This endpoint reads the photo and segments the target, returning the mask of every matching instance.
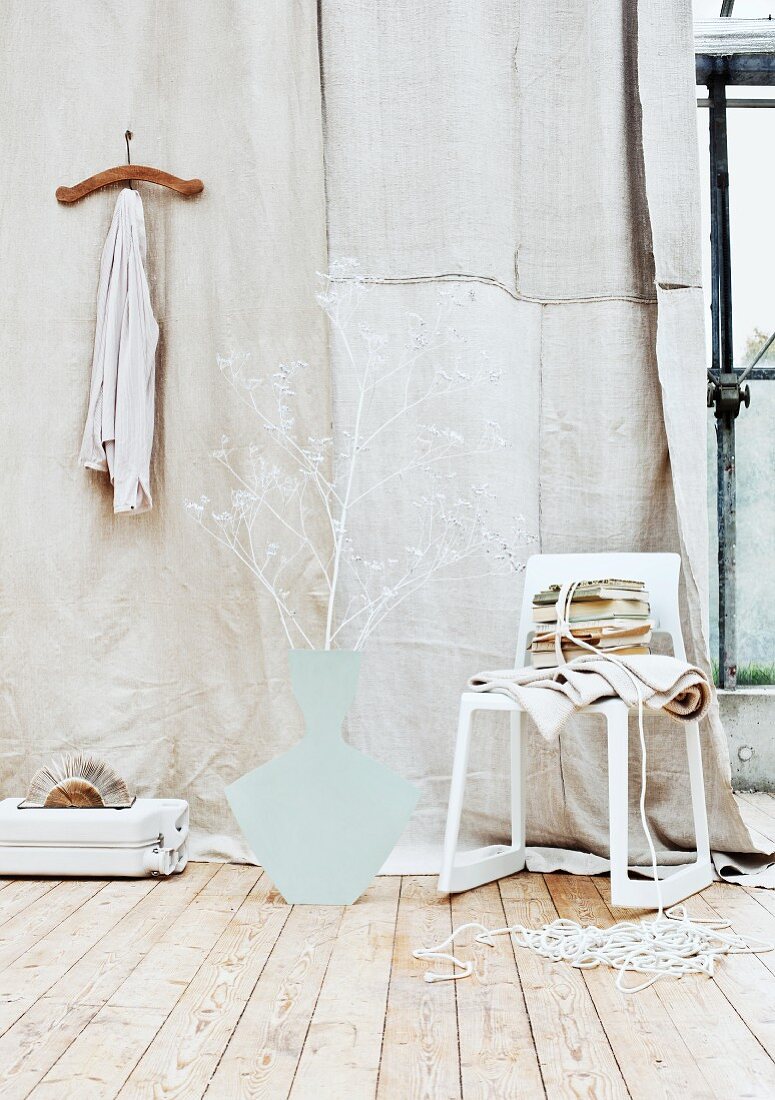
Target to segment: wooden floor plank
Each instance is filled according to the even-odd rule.
[[[385,877],[377,879],[358,902],[345,910],[293,1082],[289,1100],[340,1100],[343,1095],[354,1100],[373,1098],[376,1092],[400,887],[399,877]]]
[[[771,839],[775,837],[775,796],[770,792],[735,792],[735,796],[738,801],[744,801],[766,815],[771,821],[767,834]]]
[[[724,957],[717,963],[714,974],[716,983],[745,1024],[771,1058],[775,1058],[775,1003],[773,975],[775,971],[775,954],[769,952],[760,955],[732,954]],[[714,919],[729,920],[733,930],[743,935],[775,941],[775,918],[738,887],[718,882],[690,900],[689,911],[699,919]]]
[[[56,882],[52,888],[38,896],[33,902],[0,926],[0,1004],[2,1000],[2,971],[27,951],[36,947],[43,938],[76,911],[87,901],[105,887],[105,881],[87,880]]]
[[[197,896],[218,873],[220,864],[190,863],[183,873],[157,883],[157,887],[145,897],[104,937],[97,943],[49,990],[46,996],[51,1000],[99,1007],[104,1004],[162,936],[170,925],[196,901]]]
[[[88,1042],[78,1041],[67,1050],[30,1094],[30,1100],[108,1100],[116,1095],[137,1061],[139,1055],[149,1044],[163,1023],[164,1012],[145,1009],[141,1012],[126,1008],[106,1006],[102,1008],[81,1033],[79,1041],[88,1035]]]
[[[515,945],[514,949],[548,1100],[588,1098],[592,1100],[618,1100],[630,1096],[581,972],[567,964],[551,962]],[[538,927],[555,919],[557,913],[541,875],[521,873],[499,881],[500,890],[508,925],[518,923],[528,927]]]
[[[42,1079],[127,976],[180,913],[196,899],[197,894],[219,870],[219,864],[190,864],[184,873],[158,883],[158,889],[152,890],[96,944],[38,1001],[0,1038],[0,1095],[11,1098],[26,1096],[31,1088]]]
[[[284,1097],[288,1096],[343,915],[343,907],[319,906],[296,906],[288,918],[207,1090],[208,1100],[233,1100]]]
[[[756,901],[759,905],[767,910],[771,914],[775,915],[775,890],[766,888],[750,887],[747,886],[742,888],[745,893]]]
[[[760,834],[754,837],[762,847],[769,848],[775,843],[775,820],[756,805],[743,798],[738,798],[738,804],[744,823],[756,834]]]
[[[538,1098],[545,1096],[543,1083],[514,953],[508,936],[495,937],[493,947],[467,945],[476,933],[474,929],[464,941],[456,941],[456,946],[466,958],[475,958],[475,973],[456,984],[462,1084],[464,1100],[508,1100],[513,1097]],[[455,928],[472,921],[488,928],[504,927],[506,920],[497,882],[452,897],[452,917]]]
[[[4,1032],[13,1024],[42,996],[128,912],[156,886],[155,880],[113,881],[99,888],[45,936],[19,956],[0,973],[0,1031]],[[40,901],[47,902],[57,894],[56,889]],[[72,885],[93,887],[92,883],[73,883]]]
[[[671,1016],[694,1060],[720,1100],[727,1100],[731,1097],[745,1097],[749,1100],[770,1100],[775,1094],[775,1065],[724,994],[717,981],[698,975],[677,980],[663,979],[655,983],[653,988]],[[633,919],[633,910],[613,908],[610,904],[610,879],[596,878],[593,882],[606,903],[614,919]],[[695,897],[689,902],[689,911],[701,918],[703,904]]]
[[[775,944],[775,912],[761,903],[770,900],[775,901],[772,891],[758,890],[748,891],[734,884],[723,882],[716,882],[702,892],[701,900],[708,905],[711,914],[715,913],[722,919],[730,922],[734,931]],[[757,956],[768,970],[775,976],[775,950]],[[688,903],[689,912],[701,916],[693,904],[694,899],[690,899]],[[771,997],[775,1003],[775,986]]]
[[[378,1100],[460,1100],[461,1094],[455,988],[452,982],[429,984],[424,982],[424,974],[431,964],[412,958],[412,950],[440,942],[451,933],[451,912],[448,898],[437,893],[435,877],[418,876],[403,879],[398,912],[377,1096]],[[434,964],[433,969],[444,970],[445,964]]]
[[[165,1021],[119,1094],[123,1098],[158,1100],[195,1100],[203,1094],[255,985],[290,911],[274,887],[263,876],[243,905],[239,908],[206,960]]]
[[[180,916],[170,925],[137,966],[107,1001],[106,1007],[120,1007],[161,1012],[166,1016],[172,1009],[183,991],[192,981],[217,941],[262,874],[257,867],[230,867],[226,865],[221,868]]]
[[[59,883],[55,880],[47,879],[19,879],[14,881],[2,880],[3,885],[0,889],[0,926],[6,922],[18,913],[26,909],[34,901],[48,893]]]
[[[70,1046],[98,1010],[98,1006],[71,1004],[51,1001],[44,998],[36,1002],[0,1039],[0,1096],[5,1100],[23,1100]]]
[[[107,1001],[86,1024],[63,1056],[50,1067],[34,1095],[42,1097],[78,1097],[79,1080],[88,1083],[81,1095],[105,1099],[115,1096],[184,991],[190,984],[212,948],[260,876],[259,868],[222,865],[177,920],[173,921]],[[108,1041],[112,1030],[118,1031],[117,1041],[113,1047]],[[75,1082],[73,1093],[66,1090],[67,1081]]]
[[[656,1100],[660,1098],[684,1097],[688,1100],[707,1100],[714,1095],[712,1087],[696,1066],[675,1024],[652,987],[632,996],[621,993],[615,986],[616,972],[608,968],[600,967],[581,971],[633,1100]],[[559,915],[586,925],[608,927],[614,920],[590,878],[565,874],[546,875],[546,882]]]

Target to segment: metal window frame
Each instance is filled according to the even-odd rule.
[[[775,368],[757,365],[766,347],[748,367],[742,370],[735,369],[733,353],[731,255],[729,200],[730,181],[727,136],[727,108],[775,106],[775,100],[727,100],[728,85],[775,86],[775,56],[768,54],[740,54],[720,55],[696,54],[696,82],[708,87],[708,99],[697,102],[709,108],[712,356],[708,377],[708,406],[715,410],[717,442],[717,505],[719,605],[718,687],[734,689],[737,685],[736,604],[736,503],[735,422],[742,406],[748,408],[750,397],[746,380],[775,380]],[[731,15],[733,0],[722,9],[722,15]]]

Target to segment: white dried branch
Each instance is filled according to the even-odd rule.
[[[279,455],[277,465],[266,460],[266,447],[254,444],[244,452],[230,448],[227,438],[213,455],[234,481],[230,509],[206,513],[206,500],[186,504],[199,524],[246,565],[273,599],[290,646],[300,638],[306,646],[313,644],[292,603],[287,578],[300,560],[313,562],[326,595],[324,649],[352,634],[355,648],[361,648],[386,616],[435,578],[456,580],[457,566],[474,558],[490,559],[497,571],[520,569],[519,547],[528,541],[521,518],[508,539],[490,529],[487,518],[488,487],[472,486],[460,493],[454,475],[438,472],[507,445],[495,421],[486,421],[472,442],[453,428],[424,422],[403,445],[404,460],[369,480],[363,459],[423,405],[452,399],[464,392],[498,383],[500,377],[480,352],[472,369],[468,367],[467,341],[449,320],[458,300],[447,290],[443,290],[431,325],[416,314],[407,314],[407,339],[397,355],[388,355],[386,338],[356,321],[366,285],[351,260],[333,264],[318,300],[328,315],[333,335],[346,358],[357,396],[353,424],[334,437],[302,437],[297,430],[296,388],[308,365],[300,361],[281,365],[267,380],[249,375],[250,355],[218,356],[219,368],[242,402],[250,408]],[[400,483],[429,485],[414,501],[418,527],[415,540],[400,553],[384,559],[370,558],[354,546],[350,531],[353,510]],[[371,423],[373,409],[381,408],[394,390],[399,399],[377,423]],[[262,544],[255,534],[266,524],[284,541]],[[327,531],[325,543],[320,543],[316,521],[322,513]],[[344,570],[349,574],[351,592],[345,599],[341,594]]]

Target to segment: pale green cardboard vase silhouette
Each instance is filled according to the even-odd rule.
[[[306,720],[306,735],[287,752],[235,781],[226,791],[230,806],[257,860],[290,904],[350,904],[356,900],[379,870],[404,829],[420,795],[417,788],[344,742],[341,733],[342,723],[356,693],[361,654],[352,650],[292,650],[289,654],[293,692]]]

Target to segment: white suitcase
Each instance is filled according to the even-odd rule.
[[[136,799],[129,808],[51,808],[27,807],[20,797],[0,800],[0,876],[96,877],[100,878],[162,876],[182,872],[186,865],[189,824],[188,802],[177,799]]]

